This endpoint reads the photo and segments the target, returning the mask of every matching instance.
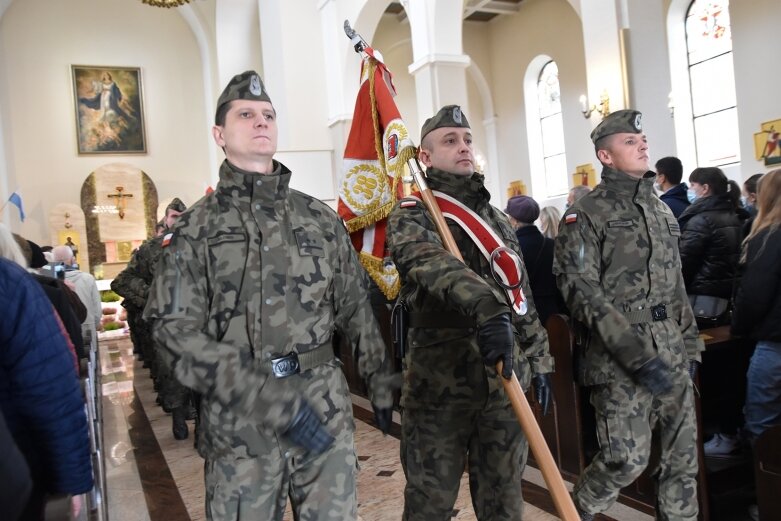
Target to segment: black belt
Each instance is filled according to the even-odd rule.
[[[632,324],[646,323],[654,321],[661,321],[668,318],[667,309],[667,305],[661,304],[642,309],[623,312],[623,314],[628,321]]]
[[[472,318],[466,317],[456,314],[419,312],[409,312],[409,328],[433,328],[437,329],[448,328],[456,328],[461,329],[476,328],[476,323]]]
[[[315,367],[329,362],[335,358],[332,344],[328,343],[320,346],[312,350],[301,353],[291,352],[285,355],[277,354],[272,354],[270,359],[265,361],[263,365],[269,367],[273,375],[277,378],[284,378],[289,376],[307,371]]]

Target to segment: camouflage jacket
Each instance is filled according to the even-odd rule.
[[[642,179],[605,167],[602,173],[602,182],[591,192],[579,200],[564,214],[556,241],[554,268],[558,285],[574,318],[589,329],[578,373],[584,386],[613,381],[617,370],[629,375],[657,354],[674,369],[686,371],[688,359],[698,359],[703,348],[685,290],[678,247],[680,231],[677,221],[668,207],[653,192],[653,176],[649,173]],[[666,305],[667,319],[655,321],[641,315],[657,305]]]
[[[172,354],[175,374],[182,384],[203,394],[202,415],[203,432],[201,454],[259,454],[272,434],[286,428],[302,403],[308,373],[280,379],[269,376],[271,355],[302,353],[323,346],[330,350],[334,327],[340,329],[354,344],[360,373],[367,378],[371,400],[382,408],[392,405],[391,390],[376,382],[385,358],[385,348],[367,297],[365,271],[361,268],[344,225],[327,205],[289,187],[291,171],[277,162],[273,174],[263,175],[242,171],[224,161],[217,188],[181,215],[167,240],[144,317],[155,318],[154,336]],[[339,370],[339,362],[335,359],[327,364]]]
[[[127,266],[111,283],[111,289],[135,306],[144,308],[154,276],[157,263],[162,253],[162,237],[154,237],[143,242],[140,247],[136,250]]]
[[[517,335],[516,371],[523,386],[527,388],[532,374],[553,372],[553,359],[549,353],[547,334],[538,319],[524,267],[523,290],[529,301],[529,310],[523,317],[512,312],[505,293],[493,279],[489,264],[468,235],[455,223],[448,224],[466,264],[458,260],[445,249],[429,213],[421,202],[413,205],[407,200],[403,200],[392,212],[388,221],[388,246],[401,276],[402,286],[400,295],[411,313],[435,313],[446,319],[464,323],[471,322],[473,327],[410,327],[404,364],[404,382],[402,392],[402,405],[411,408],[482,408],[490,394],[500,400],[507,400],[495,369],[484,366],[476,340],[476,326],[502,313],[512,313]],[[474,211],[500,235],[506,245],[521,254],[515,234],[503,213],[489,204],[490,196],[483,183],[482,175],[458,176],[429,168],[427,175],[431,189],[453,196]]]

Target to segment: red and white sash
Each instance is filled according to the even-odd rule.
[[[493,252],[498,248],[506,247],[503,241],[489,225],[476,213],[454,198],[442,192],[431,190],[444,216],[457,224],[465,231],[480,250],[490,265]],[[525,296],[520,285],[521,278],[520,267],[510,254],[502,250],[495,259],[495,268],[496,274],[506,286],[518,286],[513,289],[505,289],[513,310],[520,315],[524,315],[528,308]],[[413,193],[410,197],[422,202],[418,193]]]

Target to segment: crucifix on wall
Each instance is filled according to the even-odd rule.
[[[125,198],[132,198],[133,194],[128,193],[124,193],[124,187],[120,186],[116,186],[117,193],[113,194],[108,194],[109,198],[116,198],[116,206],[120,219],[123,219],[125,214],[124,212],[125,208]]]

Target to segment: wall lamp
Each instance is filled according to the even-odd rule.
[[[589,105],[587,96],[585,94],[580,96],[579,100],[581,105],[581,110],[585,118],[590,118],[591,114],[596,111],[603,118],[610,114],[609,101],[609,96],[606,89],[601,93],[599,105]]]

